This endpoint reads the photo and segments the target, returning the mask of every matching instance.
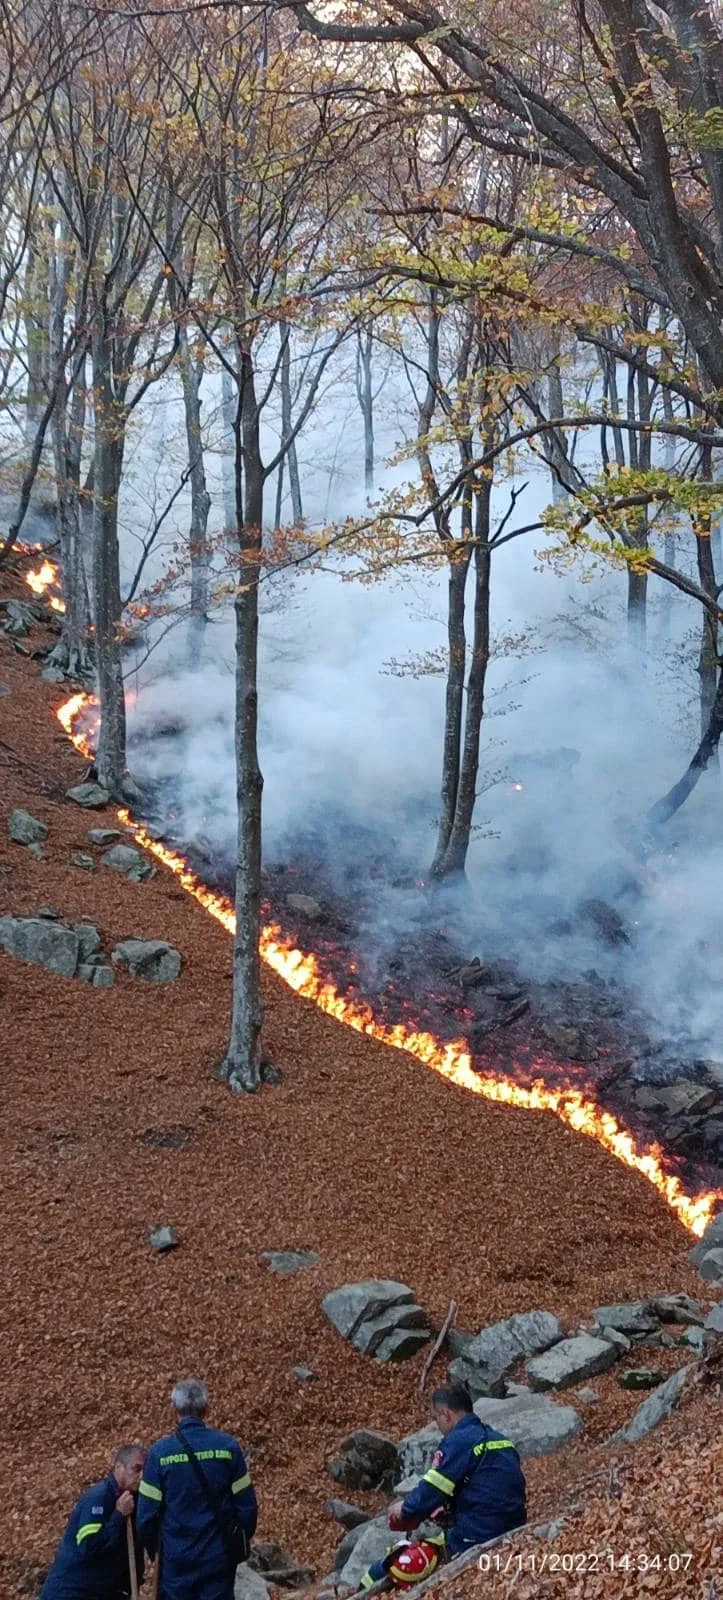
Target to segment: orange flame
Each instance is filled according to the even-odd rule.
[[[57,580],[58,568],[56,564],[47,559],[38,568],[32,569],[26,574],[25,581],[36,596],[44,595],[47,591]],[[57,596],[50,596],[49,601],[51,608],[61,614],[65,612],[65,602]]]
[[[498,1103],[530,1110],[551,1112],[573,1130],[596,1140],[606,1151],[650,1181],[680,1222],[692,1233],[701,1237],[723,1197],[723,1189],[692,1197],[686,1193],[679,1178],[665,1171],[662,1148],[655,1144],[641,1151],[632,1133],[596,1103],[574,1087],[548,1088],[540,1078],[525,1088],[509,1078],[484,1077],[473,1069],[470,1053],[463,1039],[443,1044],[430,1033],[414,1030],[403,1024],[379,1023],[369,1005],[345,999],[321,973],[315,955],[296,949],[277,924],[265,924],[260,933],[260,956],[296,993],[312,1001],[320,1010],[385,1045],[408,1053],[458,1087]],[[232,936],[235,932],[235,911],[230,899],[209,891],[188,866],[184,858],[156,840],[122,808],[117,811],[118,820],[132,831],[135,841],[175,875],[181,886]],[[83,756],[93,755],[85,734],[73,731],[79,715],[97,706],[93,696],[79,692],[58,709],[57,715],[64,729]]]

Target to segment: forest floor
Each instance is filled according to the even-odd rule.
[[[335,1488],[324,1464],[347,1431],[366,1425],[400,1437],[426,1421],[427,1405],[417,1388],[422,1357],[392,1368],[362,1358],[335,1333],[320,1309],[323,1294],[342,1283],[373,1276],[403,1279],[439,1326],[452,1296],[459,1302],[458,1326],[472,1330],[516,1311],[546,1307],[573,1330],[597,1304],[659,1292],[706,1289],[686,1262],[691,1239],[646,1181],[549,1115],[497,1106],[450,1086],[410,1057],[351,1032],[264,972],[265,1044],[283,1082],[252,1097],[234,1097],[213,1074],[225,1051],[231,996],[231,939],[162,867],[151,881],[135,883],[99,865],[90,874],[70,862],[73,851],[87,851],[87,828],[115,824],[112,810],[88,813],[64,799],[64,790],[83,776],[83,763],[59,732],[53,711],[64,697],[0,632],[0,913],[31,914],[49,906],[70,922],[89,916],[102,933],[104,950],[127,936],[168,939],[184,957],[178,981],[153,986],[120,973],[108,991],[0,955],[1,1081],[0,1152],[5,1485],[0,1512],[0,1596],[26,1593],[51,1554],[76,1494],[107,1471],[112,1448],[129,1438],[148,1441],[169,1425],[168,1396],[174,1378],[195,1373],[210,1385],[213,1422],[236,1432],[250,1453],[261,1506],[260,1532],[324,1574],[331,1566],[337,1529],[322,1509]],[[594,1381],[601,1400],[584,1411],[584,1434],[561,1454],[527,1463],[531,1515],[547,1516],[612,1455],[601,1443],[639,1404],[610,1374]],[[659,1437],[689,1460],[713,1495],[722,1460],[714,1408],[698,1390]],[[50,828],[41,859],[8,839],[8,816],[15,807],[27,809]],[[318,1251],[319,1265],[292,1277],[274,1277],[258,1256],[269,1248]],[[636,1509],[662,1491],[659,1444],[627,1455],[647,1477],[632,1496]],[[150,1250],[146,1235],[159,1222],[175,1226],[181,1247],[163,1257]],[[671,1370],[690,1354],[656,1350],[654,1363]],[[182,1149],[152,1142],[171,1129],[188,1136]],[[297,1362],[314,1369],[318,1381],[300,1382],[291,1372]],[[24,593],[18,575],[3,578],[3,593]],[[353,1495],[371,1510],[381,1505],[378,1495]],[[604,1593],[634,1593],[611,1581]],[[30,643],[48,642],[38,627]]]

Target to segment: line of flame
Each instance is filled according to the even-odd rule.
[[[632,1133],[613,1116],[573,1087],[549,1088],[539,1079],[526,1088],[507,1078],[484,1077],[474,1070],[465,1041],[456,1040],[443,1044],[427,1031],[415,1031],[402,1024],[378,1023],[370,1006],[345,999],[321,973],[315,956],[297,949],[276,924],[266,924],[260,931],[260,957],[296,992],[330,1016],[392,1048],[404,1050],[460,1088],[493,1101],[525,1109],[551,1112],[576,1132],[595,1139],[611,1155],[639,1173],[653,1185],[681,1223],[693,1234],[701,1236],[723,1197],[723,1189],[692,1197],[686,1193],[679,1178],[665,1171],[658,1144],[641,1151]],[[235,934],[235,910],[230,900],[207,889],[180,856],[155,839],[122,808],[116,812],[119,822],[130,829],[136,841],[174,874],[180,884],[229,934]],[[75,746],[88,758],[93,752],[84,734],[73,729],[78,717],[96,704],[93,697],[79,692],[57,710],[58,719]]]

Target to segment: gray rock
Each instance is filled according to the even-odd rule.
[[[371,1520],[370,1515],[352,1503],[338,1499],[330,1498],[325,1502],[324,1510],[347,1531],[358,1528]]]
[[[404,1341],[395,1336],[412,1329],[415,1336],[412,1343],[415,1350],[428,1340],[431,1334],[431,1328],[426,1314],[416,1303],[400,1307],[394,1307],[362,1322],[354,1335],[353,1344],[358,1350],[379,1360],[391,1359],[391,1355],[383,1353],[391,1349],[396,1351]]]
[[[414,1295],[411,1289],[402,1283],[391,1280],[367,1280],[343,1286],[328,1293],[322,1302],[322,1311],[341,1335],[352,1342],[361,1323],[370,1320],[391,1307],[414,1303]]]
[[[92,809],[105,807],[109,802],[111,794],[96,782],[86,782],[71,787],[66,792],[66,798],[84,808]]]
[[[267,1585],[262,1576],[247,1564],[243,1563],[237,1568],[234,1581],[234,1600],[268,1600],[269,1590]]]
[[[78,963],[79,945],[77,936],[73,930],[61,924],[38,918],[21,918],[5,917],[0,919],[0,943],[9,954],[41,966],[50,972],[69,977],[74,975]]]
[[[89,855],[82,852],[75,851],[71,853],[71,863],[75,866],[86,871],[94,871],[95,864],[93,858]]]
[[[386,1514],[371,1520],[366,1524],[346,1535],[339,1546],[335,1560],[338,1582],[356,1590],[362,1576],[372,1562],[383,1558],[398,1537],[388,1529]]]
[[[178,1237],[173,1227],[169,1225],[161,1225],[150,1232],[148,1242],[153,1249],[159,1253],[165,1253],[179,1246]]]
[[[399,1475],[399,1459],[396,1446],[390,1438],[374,1430],[359,1429],[345,1438],[340,1445],[338,1454],[327,1461],[327,1469],[334,1480],[349,1488],[365,1490],[372,1489],[390,1489]]]
[[[678,1401],[691,1369],[690,1365],[679,1369],[664,1383],[643,1401],[636,1411],[632,1419],[621,1429],[611,1436],[608,1443],[634,1443],[649,1432],[671,1413]]]
[[[77,969],[77,976],[82,980],[92,985],[94,983],[96,968],[94,965],[81,962]]]
[[[98,846],[110,845],[115,840],[123,837],[121,830],[113,828],[97,828],[88,830],[87,836],[89,843]]]
[[[698,1242],[689,1253],[688,1259],[692,1264],[697,1266],[708,1251],[714,1248],[723,1247],[723,1209],[709,1224]]]
[[[475,1334],[451,1327],[447,1336],[447,1349],[452,1357],[464,1356],[476,1338]]]
[[[442,1436],[436,1424],[430,1423],[425,1427],[402,1438],[397,1447],[402,1476],[422,1476],[431,1464],[433,1456],[440,1446]]]
[[[323,909],[316,899],[302,893],[290,893],[286,895],[286,902],[291,909],[301,912],[311,918],[317,918],[323,916]]]
[[[44,853],[40,843],[31,843],[27,848],[29,854],[33,856],[37,860],[43,859]]]
[[[22,809],[17,809],[12,812],[9,822],[9,833],[12,841],[25,845],[42,842],[47,839],[49,831],[48,826]]]
[[[65,678],[65,673],[61,667],[49,664],[42,669],[41,677],[44,682],[52,684],[59,684],[63,682]]]
[[[623,1333],[619,1329],[606,1325],[595,1329],[595,1337],[599,1336],[617,1347],[620,1351],[629,1351],[632,1347],[632,1341]]]
[[[5,697],[11,695],[11,690],[9,685],[4,682],[0,682],[0,697]]]
[[[430,1340],[432,1330],[427,1326],[406,1329],[398,1327],[387,1334],[374,1352],[374,1359],[379,1362],[394,1362],[408,1359],[414,1355]]]
[[[681,1337],[680,1343],[689,1348],[699,1355],[703,1353],[705,1345],[705,1328],[697,1326],[690,1326],[685,1329]]]
[[[165,941],[153,940],[128,939],[117,945],[112,952],[111,959],[115,964],[126,968],[133,976],[156,982],[172,981],[178,977],[182,964],[180,954]]]
[[[273,1273],[284,1276],[294,1274],[318,1263],[320,1256],[314,1252],[308,1251],[280,1250],[282,1251],[261,1251],[261,1259],[265,1261]]]
[[[97,927],[90,922],[75,923],[73,929],[78,939],[80,960],[87,962],[91,956],[98,954],[101,949],[101,938]]]
[[[703,1326],[704,1314],[699,1303],[684,1293],[653,1297],[648,1303],[650,1310],[661,1322],[682,1325],[694,1325]]]
[[[576,1396],[583,1404],[594,1404],[599,1402],[600,1398],[599,1394],[590,1387],[585,1386],[575,1391]]]
[[[535,1357],[527,1363],[526,1370],[533,1390],[542,1392],[552,1389],[566,1388],[605,1371],[614,1365],[619,1358],[618,1349],[608,1341],[585,1334],[565,1339],[545,1353]]]
[[[296,1364],[292,1369],[292,1373],[299,1381],[306,1382],[318,1379],[318,1374],[311,1369],[301,1364]]]
[[[705,1281],[718,1282],[723,1281],[723,1248],[710,1249],[703,1257],[697,1266],[699,1274]]]
[[[141,851],[134,847],[123,843],[116,843],[101,856],[102,863],[115,871],[128,875],[132,872],[137,872],[146,864],[145,859]]]
[[[597,1307],[594,1312],[594,1320],[602,1328],[611,1327],[627,1335],[632,1335],[657,1331],[658,1320],[651,1312],[645,1302],[630,1302]]]
[[[557,1317],[546,1311],[535,1311],[527,1313],[519,1313],[481,1330],[467,1347],[464,1353],[450,1364],[449,1372],[452,1380],[466,1382],[473,1397],[488,1395],[501,1397],[504,1393],[504,1376],[521,1358],[545,1351],[563,1338],[564,1331]]]
[[[108,988],[114,985],[114,974],[112,968],[106,964],[96,965],[93,969],[93,987]]]
[[[413,1292],[405,1285],[393,1280],[368,1280],[331,1291],[322,1301],[322,1309],[337,1330],[361,1352],[373,1356],[379,1361],[399,1360],[411,1355],[429,1339],[432,1330],[425,1312],[415,1304]]]
[[[480,1419],[511,1438],[521,1457],[528,1458],[549,1454],[567,1444],[581,1432],[582,1421],[575,1407],[558,1404],[544,1395],[530,1394],[506,1399],[482,1398],[476,1401],[473,1409]]]
[[[704,1327],[705,1331],[709,1331],[723,1335],[723,1301],[712,1308],[705,1322]]]
[[[664,1380],[665,1374],[658,1369],[646,1368],[629,1369],[619,1374],[617,1381],[624,1390],[645,1390],[657,1388]]]

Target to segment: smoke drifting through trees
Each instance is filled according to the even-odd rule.
[[[473,829],[496,767],[484,721],[501,622],[498,568],[516,576],[510,613],[529,650],[535,619],[518,592],[536,541],[552,564],[575,572],[609,566],[627,592],[627,640],[606,623],[591,643],[616,654],[615,718],[656,700],[648,624],[651,578],[696,607],[702,739],[686,774],[651,814],[654,824],[672,816],[717,751],[723,720],[715,541],[723,393],[720,280],[723,187],[720,142],[721,43],[711,8],[639,10],[634,28],[618,0],[603,0],[596,10],[533,4],[507,24],[493,4],[469,19],[397,5],[327,20],[305,6],[139,8],[112,15],[58,0],[42,29],[33,6],[16,1],[2,12],[4,156],[0,184],[5,236],[0,271],[5,476],[16,500],[0,564],[20,533],[34,490],[54,499],[68,609],[55,665],[72,674],[93,669],[101,698],[98,774],[114,794],[128,794],[123,644],[142,629],[138,716],[154,703],[146,679],[168,649],[211,673],[219,652],[218,607],[234,598],[236,665],[237,926],[233,1018],[226,1072],[235,1087],[256,1088],[262,1067],[257,942],[261,852],[261,775],[257,747],[259,591],[282,592],[272,573],[308,566],[310,606],[322,567],[396,589],[387,656],[396,656],[405,584],[440,568],[448,572],[445,718],[433,809],[430,803],[431,744],[427,733],[399,815],[437,817],[436,849],[424,824],[418,868],[440,879],[463,872],[471,845],[488,903],[507,907],[510,872],[494,878]],[[119,518],[140,492],[128,462],[135,430],[172,396],[183,408],[184,460],[172,483],[149,447],[137,456],[141,475],[165,481],[129,597],[122,594]],[[325,418],[343,403],[349,410],[334,447],[347,457],[352,423],[360,444],[358,475],[335,519],[325,513],[317,481]],[[671,736],[668,710],[628,773],[627,808],[640,817],[672,775],[660,752]],[[596,748],[613,702],[605,673],[592,690],[579,744]],[[572,585],[572,621],[548,626],[552,670],[583,670],[559,645],[569,627],[588,628]],[[297,681],[312,677],[325,650],[328,616],[293,665]],[[716,851],[715,788],[706,789],[695,816],[701,842]],[[538,884],[567,881],[570,840],[537,869]],[[538,458],[550,467],[547,496],[522,492]],[[214,512],[219,449],[227,466],[223,518]],[[663,666],[691,692],[670,640]],[[356,660],[347,674],[347,719],[353,722]],[[181,639],[158,642],[174,621],[191,619]],[[612,772],[623,765],[613,743],[604,745]],[[543,705],[548,741],[560,721]],[[383,782],[374,793],[375,812],[386,810]],[[285,783],[299,789],[291,758]]]

